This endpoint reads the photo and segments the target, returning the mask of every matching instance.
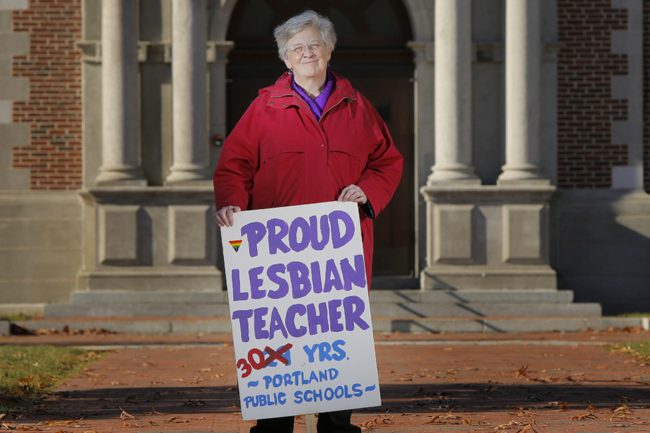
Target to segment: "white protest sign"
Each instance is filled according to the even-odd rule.
[[[243,420],[260,419],[377,406],[381,404],[358,209],[355,203],[330,202],[308,205],[240,212],[234,215],[234,227],[221,227],[242,414]]]

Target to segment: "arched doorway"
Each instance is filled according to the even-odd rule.
[[[227,68],[227,118],[228,130],[232,129],[258,93],[258,89],[271,85],[286,69],[278,57],[272,34],[274,28],[287,19],[307,9],[312,9],[331,18],[337,32],[338,41],[331,60],[332,69],[350,79],[352,85],[371,101],[388,126],[397,147],[405,158],[404,173],[396,194],[388,207],[375,221],[375,248],[373,266],[373,276],[415,276],[414,162],[413,77],[414,68],[412,51],[405,46],[413,37],[407,12],[401,0],[239,0],[232,13],[226,39],[235,42],[235,47],[230,53]]]

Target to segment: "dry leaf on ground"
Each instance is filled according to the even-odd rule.
[[[120,407],[118,408],[122,410],[122,413],[120,414],[120,418],[124,420],[136,420],[136,417],[130,414],[125,411]]]
[[[525,425],[522,429],[519,430],[515,433],[523,433],[527,432],[536,433],[541,433],[540,431],[535,428],[535,426],[538,426],[535,421],[536,420],[532,420],[529,424]]]
[[[515,428],[522,425],[523,424],[513,419],[509,422],[508,423],[500,424],[492,428],[495,430],[505,430]]]
[[[523,377],[526,378],[527,376],[527,372],[529,365],[527,364],[523,366],[518,370],[516,371],[515,378]]]
[[[591,412],[590,412],[586,414],[580,414],[576,416],[570,417],[571,420],[581,421],[589,419],[597,419],[598,417]]]

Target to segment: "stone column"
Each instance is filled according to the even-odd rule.
[[[503,172],[498,179],[498,184],[526,182],[548,182],[544,175],[540,162],[540,79],[541,57],[540,4],[539,0],[506,0],[506,163],[502,168]]]
[[[139,166],[139,156],[138,139],[139,133],[138,92],[137,26],[138,2],[130,0],[102,0],[102,164],[96,181],[97,185],[147,185]]]
[[[428,180],[428,184],[451,183],[463,183],[480,184],[472,165],[472,84],[471,0],[436,0],[435,5],[435,155],[436,161]]]
[[[207,167],[209,156],[207,136],[207,111],[206,74],[207,70],[206,51],[207,36],[206,15],[206,0],[172,0],[172,93],[173,163],[165,182],[167,184],[195,182],[210,179]]]
[[[224,139],[226,135],[226,68],[228,61],[228,55],[231,49],[234,48],[234,42],[230,41],[210,41],[208,44],[208,56],[207,56],[209,76],[210,101],[209,105],[210,129],[209,143],[212,143],[216,135],[221,135]],[[212,166],[216,165],[220,152],[211,152]]]

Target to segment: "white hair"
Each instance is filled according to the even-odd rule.
[[[275,28],[274,35],[277,44],[280,59],[285,60],[288,47],[288,41],[295,35],[307,27],[311,27],[318,30],[327,48],[330,52],[334,50],[337,38],[332,22],[327,18],[311,10],[306,11],[287,20],[287,21]]]

